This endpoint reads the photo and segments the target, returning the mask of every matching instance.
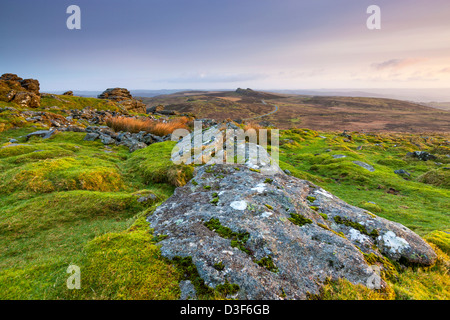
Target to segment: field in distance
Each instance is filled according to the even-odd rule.
[[[250,89],[239,89],[235,91],[189,91],[141,99],[147,104],[151,106],[162,104],[169,110],[175,110],[182,113],[192,113],[198,118],[212,118],[218,120],[233,119],[263,121],[268,122],[281,129],[287,129],[297,127],[329,131],[343,130],[367,132],[450,132],[450,111],[401,100],[359,97],[287,95],[254,91]]]

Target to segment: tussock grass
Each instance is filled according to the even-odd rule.
[[[158,120],[148,119],[139,119],[127,117],[111,117],[106,120],[106,124],[110,127],[117,132],[122,131],[126,131],[136,133],[143,131],[154,134],[160,136],[164,136],[170,134],[177,129],[188,129],[188,124],[191,120],[187,117],[180,117],[164,122]]]

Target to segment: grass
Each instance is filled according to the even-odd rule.
[[[148,119],[139,119],[120,116],[122,117],[111,117],[106,120],[106,124],[110,127],[117,132],[122,131],[126,131],[136,133],[143,131],[154,134],[160,136],[165,136],[172,133],[175,129],[188,129],[188,124],[191,120],[187,117],[180,117],[164,122],[158,120]]]

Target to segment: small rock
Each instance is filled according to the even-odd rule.
[[[353,163],[371,172],[374,172],[375,170],[376,169],[372,166],[366,163],[359,161],[353,161]]]
[[[407,171],[403,169],[399,169],[401,170],[396,170],[393,172],[399,175],[405,175],[410,176],[410,173]]]
[[[332,157],[336,159],[344,158],[347,156],[340,154],[336,155],[332,155]]]
[[[412,157],[414,157],[420,160],[425,161],[432,160],[436,160],[437,158],[436,156],[424,151],[415,151],[413,152],[409,152],[408,151],[407,156]]]
[[[100,138],[101,142],[106,145],[113,144],[115,143],[115,141],[111,136],[107,135],[101,135]]]
[[[97,133],[92,132],[88,132],[85,137],[84,140],[87,141],[94,141],[99,138],[100,135]]]

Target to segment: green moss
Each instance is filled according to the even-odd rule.
[[[219,271],[223,271],[225,268],[225,266],[222,261],[219,262],[213,265],[214,268]]]
[[[149,232],[149,224],[141,217],[129,230],[119,233],[108,233],[89,242],[84,249],[84,257],[77,263],[82,271],[82,280],[81,289],[77,290],[63,289],[63,294],[70,299],[177,299],[180,293],[178,283],[181,276],[180,272],[167,262],[161,255],[159,249],[152,241],[152,236]]]
[[[273,207],[271,205],[267,204],[264,205],[268,208],[268,209],[273,210]]]
[[[443,231],[437,230],[430,233],[425,236],[424,239],[436,245],[444,252],[449,255],[450,255],[450,229],[448,229]]]
[[[266,256],[268,257],[264,257],[257,261],[255,261],[255,263],[262,267],[263,267],[272,272],[277,273],[279,270],[274,263],[272,257],[270,256]]]
[[[217,205],[218,201],[219,203],[219,198],[215,197],[217,198],[213,198],[210,202],[212,204]]]
[[[299,214],[297,214],[291,213],[290,215],[291,217],[287,219],[296,225],[301,226],[312,223],[312,220],[305,217]]]
[[[217,285],[215,289],[218,294],[224,297],[228,297],[226,296],[237,294],[240,289],[239,285],[235,284],[230,284],[226,279],[225,282],[226,283]]]
[[[156,143],[132,153],[125,166],[129,175],[134,178],[143,179],[143,183],[168,183],[177,187],[185,185],[193,176],[193,166],[181,165],[175,165],[171,160],[171,152],[176,143],[171,141],[165,141],[167,142]]]
[[[253,172],[261,173],[259,172],[262,172],[258,169],[255,169],[251,168],[249,170]]]
[[[191,256],[185,257],[176,256],[169,262],[173,263],[182,275],[182,280],[190,280],[194,286],[196,290],[197,295],[199,299],[211,299],[214,295],[214,290],[206,285],[204,281],[199,274],[197,268],[193,262]]]
[[[197,186],[198,184],[196,180],[193,180],[191,181],[194,186]]]
[[[328,215],[324,213],[319,213],[319,214],[324,220],[328,220]]]
[[[207,190],[210,190],[211,188],[212,187],[208,185],[204,185],[203,188]]]
[[[320,209],[316,206],[310,206],[310,210],[311,209],[315,211],[318,211]]]
[[[313,202],[317,199],[315,198],[317,197],[309,196],[307,198],[308,201]]]
[[[270,185],[273,181],[274,180],[270,178],[266,178],[264,182],[265,183],[269,183]]]
[[[220,221],[216,218],[213,218],[203,224],[207,227],[207,228],[217,233],[222,237],[227,239],[231,239],[231,246],[236,247],[247,254],[251,254],[251,252],[245,245],[250,236],[250,234],[246,232],[242,233],[234,232],[229,228],[221,225]]]
[[[375,238],[379,236],[379,234],[378,230],[374,229],[369,233],[364,226],[356,222],[350,220],[344,217],[336,216],[335,215],[334,220],[337,224],[342,224],[355,229],[357,230],[361,233],[369,236],[373,238]]]

